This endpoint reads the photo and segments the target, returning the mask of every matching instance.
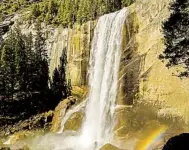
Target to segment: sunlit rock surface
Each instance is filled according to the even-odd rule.
[[[89,56],[90,44],[92,39],[94,27],[94,22],[91,21],[86,23],[82,25],[75,25],[71,30],[70,28],[64,29],[62,27],[56,28],[51,34],[53,35],[49,35],[49,42],[48,47],[49,45],[50,67],[50,74],[52,75],[55,68],[56,66],[57,68],[60,62],[60,57],[64,48],[67,52],[67,57],[68,61],[67,68],[67,78],[72,80],[71,81],[72,85],[77,86],[87,85],[88,81],[88,77],[87,75]]]
[[[189,104],[188,79],[181,79],[174,75],[176,72],[176,68],[170,69],[166,68],[164,63],[159,60],[158,57],[164,50],[162,27],[162,22],[169,17],[169,12],[168,8],[170,0],[166,1],[162,0],[137,0],[136,3],[129,7],[130,13],[130,19],[127,20],[123,32],[123,49],[120,67],[119,78],[119,85],[116,112],[116,122],[114,130],[116,144],[121,147],[127,147],[125,141],[133,137],[141,138],[132,134],[139,132],[152,120],[155,120],[163,126],[165,125],[174,130],[170,133],[169,129],[166,130],[171,134],[179,133],[178,130],[183,131],[184,124],[188,124]],[[177,125],[173,123],[177,121]],[[138,128],[135,124],[139,124]]]
[[[55,110],[54,117],[53,116],[51,131],[56,132],[57,132],[60,130],[62,123],[61,125],[62,120],[65,116],[65,115],[69,108],[70,110],[72,106],[75,105],[77,100],[75,98],[71,97],[70,97],[66,99],[65,99],[61,102],[59,104],[56,108]]]
[[[120,149],[110,144],[108,144],[104,145],[101,149],[100,147],[100,150],[120,150]]]
[[[164,48],[163,41],[163,35],[161,32],[162,21],[163,21],[169,16],[168,5],[170,1],[156,0],[150,1],[147,0],[143,1],[139,1],[136,3],[137,17],[139,27],[139,31],[136,35],[137,51],[141,57],[139,80],[139,88],[138,99],[142,103],[149,105],[149,107],[154,107],[158,109],[157,112],[160,117],[162,116],[170,118],[180,118],[186,123],[188,123],[188,109],[187,109],[189,102],[189,94],[184,82],[189,82],[186,80],[183,82],[179,77],[172,75],[175,73],[175,69],[170,70],[166,68],[164,63],[161,62],[158,58],[159,54],[161,54]]]
[[[73,113],[66,122],[64,126],[64,131],[67,130],[71,130],[78,131],[81,127],[84,116],[84,112],[81,111],[79,112],[80,111]]]
[[[189,109],[188,110],[189,102],[189,93],[187,88],[184,83],[188,83],[188,80],[183,79],[182,81],[178,76],[174,76],[175,70],[166,68],[164,63],[161,62],[158,58],[159,54],[161,54],[164,48],[163,39],[163,35],[161,31],[162,23],[169,15],[168,6],[170,0],[165,1],[163,0],[155,0],[151,1],[147,0],[139,0],[136,4],[137,19],[139,27],[138,32],[136,35],[137,51],[141,58],[139,80],[139,92],[138,94],[140,102],[151,105],[148,107],[154,107],[158,109],[158,115],[162,116],[163,115],[174,118],[180,117],[185,123],[188,123],[188,119]]]

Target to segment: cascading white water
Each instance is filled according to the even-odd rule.
[[[90,90],[89,95],[89,100],[87,104],[85,114],[86,112],[86,118],[82,126],[80,139],[80,143],[81,149],[92,150],[97,148],[102,144],[111,140],[111,137],[114,119],[114,114],[115,102],[117,94],[118,78],[118,74],[120,61],[122,38],[122,32],[124,24],[126,18],[127,8],[125,8],[120,11],[102,16],[98,21],[94,34],[92,46],[90,59],[89,82],[89,86]]]

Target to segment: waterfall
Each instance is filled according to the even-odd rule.
[[[116,106],[116,101],[118,86],[118,77],[122,47],[122,33],[123,29],[127,16],[127,8],[122,9],[122,10],[109,14],[103,16],[99,18],[97,25],[95,29],[90,53],[89,72],[89,95],[87,99],[87,102],[85,101],[66,113],[62,121],[62,127],[57,135],[47,135],[39,141],[40,137],[35,140],[40,142],[36,144],[35,150],[41,150],[41,146],[45,145],[52,150],[97,150],[103,145],[107,143],[111,143],[113,136],[113,128],[116,121],[114,115]],[[85,118],[83,121],[82,126],[79,132],[62,132],[64,129],[64,125],[71,115],[79,110],[83,109],[85,105]]]
[[[90,58],[89,81],[89,88],[90,88],[88,100],[85,113],[86,113],[86,117],[83,123],[81,130],[80,142],[82,149],[90,150],[97,149],[90,146],[98,147],[102,144],[111,140],[112,134],[112,130],[114,123],[114,111],[116,98],[117,94],[118,80],[118,76],[120,60],[122,44],[122,33],[123,27],[126,19],[127,7],[117,12],[105,15],[99,18],[94,34]]]

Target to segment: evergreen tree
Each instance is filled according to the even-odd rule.
[[[80,0],[78,11],[78,13],[77,18],[79,23],[83,23],[89,20],[93,20],[94,18],[94,10],[95,12],[94,8],[96,8],[91,6],[95,6],[94,5],[91,0]]]
[[[12,100],[13,101],[16,88],[17,88],[17,79],[18,75],[17,60],[16,48],[16,44],[15,43],[17,39],[15,38],[16,36],[14,32],[12,31],[10,31],[10,33],[8,37],[5,41],[4,48],[3,46],[4,55],[2,56],[3,62],[2,66],[4,69],[4,81],[6,92],[6,96]]]
[[[171,15],[170,18],[166,21],[164,22],[163,27],[163,31],[165,39],[165,43],[166,47],[163,55],[160,55],[161,60],[162,59],[166,59],[168,60],[167,67],[170,67],[178,65],[184,65],[184,66],[186,70],[187,71],[181,72],[180,76],[189,76],[189,18],[189,1],[187,0],[177,0],[170,4]]]
[[[68,26],[72,21],[71,22],[72,18],[72,5],[73,1],[71,1],[65,0],[63,4],[63,8],[62,21],[63,26]]]
[[[66,49],[64,49],[62,55],[60,59],[60,64],[58,68],[59,69],[55,68],[53,75],[51,88],[54,94],[55,105],[57,105],[59,101],[71,95],[71,80],[67,80],[69,81],[67,83],[66,73],[67,57]]]
[[[48,8],[47,6],[48,9],[45,20],[46,20],[46,22],[50,23],[57,14],[57,6],[55,2],[53,1],[55,0],[50,0],[48,4]]]
[[[15,28],[13,32],[12,29],[3,43],[3,48],[1,49],[0,68],[0,113],[1,115],[10,117],[14,121],[19,121],[19,119],[23,119],[40,112],[48,110],[53,107],[49,103],[49,98],[51,101],[51,91],[49,91],[48,83],[49,77],[48,63],[48,59],[44,36],[41,30],[41,25],[36,26],[37,32],[34,38],[31,33],[27,35],[22,34],[19,28]],[[6,112],[2,111],[6,109]]]
[[[41,24],[38,22],[36,25],[36,35],[34,44],[35,56],[35,66],[34,68],[35,76],[34,88],[35,89],[38,91],[41,91],[47,88],[48,88],[48,82],[49,78],[48,73],[49,73],[48,68],[48,58],[46,46],[45,42],[46,43],[43,33],[42,34]]]
[[[68,95],[67,91],[67,87],[66,72],[67,58],[67,56],[66,49],[63,49],[63,51],[62,55],[60,59],[60,64],[59,69],[60,77],[61,81],[60,79],[61,84],[60,89],[61,89],[63,98],[66,98]]]
[[[6,89],[5,78],[5,74],[4,71],[5,73],[4,67],[2,63],[2,60],[0,60],[0,101],[5,99],[6,93]]]
[[[27,80],[25,81],[27,85],[26,89],[27,93],[28,95],[28,93],[32,93],[34,91],[33,87],[34,83],[33,82],[35,79],[35,54],[33,50],[33,37],[32,33],[29,33],[29,35],[25,37],[26,41],[26,55],[27,53],[26,57],[27,63],[26,61],[27,71],[26,69],[27,73]]]
[[[48,23],[56,23],[61,24],[65,27],[72,26],[76,21],[81,24],[87,21],[96,19],[98,17],[103,14],[113,12],[118,10],[133,3],[136,0],[48,0],[50,1],[46,1],[39,4],[41,9],[40,10],[38,5],[34,5],[33,9],[32,14],[34,18],[38,18],[39,16]]]
[[[51,89],[52,89],[54,97],[53,98],[55,102],[54,101],[54,106],[58,104],[58,103],[62,98],[62,92],[60,88],[61,82],[61,78],[60,80],[61,77],[59,72],[57,68],[56,67],[53,73]]]
[[[15,29],[16,39],[15,48],[16,48],[15,50],[17,54],[17,63],[16,61],[17,65],[18,71],[19,92],[23,93],[25,97],[26,97],[27,90],[26,92],[27,86],[28,77],[27,68],[27,59],[26,46],[25,39],[24,35],[22,35],[21,31],[18,27],[16,28]]]

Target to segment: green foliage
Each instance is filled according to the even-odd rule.
[[[29,11],[31,11],[30,17],[27,17],[27,19],[39,19],[42,21],[44,21],[49,24],[62,24],[64,27],[71,26],[76,22],[80,23],[80,24],[90,20],[94,20],[95,19],[101,15],[112,12],[118,10],[122,7],[128,6],[134,2],[136,0],[44,0],[37,2],[30,3],[29,1],[25,0],[18,0],[18,3],[13,0],[8,0],[5,2],[3,2],[3,5],[0,5],[0,20],[4,20],[6,15],[12,14],[17,11],[24,9],[24,8],[28,8]]]
[[[5,85],[6,95],[7,96],[9,96],[13,101],[13,97],[16,89],[16,85],[18,70],[16,62],[19,60],[17,60],[17,56],[16,49],[17,51],[19,47],[18,46],[17,40],[15,36],[16,36],[16,33],[12,31],[10,33],[10,36],[6,39],[5,44],[3,48],[3,54],[2,58],[3,58],[1,65],[1,69],[2,67],[4,71],[3,74],[1,81],[2,80],[3,80]]]
[[[47,53],[45,45],[45,40],[43,37],[40,26],[36,27],[37,31],[35,38],[35,42],[33,42],[33,34],[26,35],[22,34],[19,28],[15,28],[14,30],[11,30],[6,39],[3,43],[3,48],[1,49],[2,53],[1,52],[0,70],[1,74],[0,79],[1,90],[0,95],[0,114],[4,116],[15,117],[19,117],[21,118],[28,117],[33,114],[43,111],[48,108],[46,100],[47,100],[47,94],[49,90],[48,85],[49,76],[48,75],[48,60]]]
[[[98,17],[103,14],[108,13],[121,9],[122,6],[127,6],[133,3],[135,1],[133,0],[84,0],[47,0],[37,4],[40,5],[40,11],[41,15],[37,17],[39,17],[43,20],[50,24],[52,23],[57,24],[62,24],[64,27],[71,26],[76,22],[80,23],[81,24],[87,21],[96,19]],[[34,18],[38,15],[34,15],[33,13],[31,14],[35,17]]]
[[[49,73],[48,58],[46,46],[46,40],[42,31],[41,25],[38,21],[35,26],[36,32],[35,36],[31,33],[27,35],[21,33],[21,30],[17,27],[10,31],[7,38],[3,42],[2,46],[0,49],[0,86],[0,121],[4,117],[8,117],[10,121],[2,121],[6,123],[13,123],[20,120],[20,119],[24,119],[41,112],[47,111],[50,109],[54,109],[61,99],[71,95],[71,80],[67,81],[66,76],[66,72],[67,56],[65,48],[62,55],[60,59],[60,66],[55,70],[52,83],[50,88],[49,86],[51,82],[49,79]],[[0,127],[2,124],[0,123]]]
[[[181,0],[177,0],[170,4],[170,6],[171,14],[169,19],[163,23],[163,31],[165,39],[165,43],[166,47],[164,51],[163,55],[160,55],[160,59],[164,59],[168,60],[167,67],[171,67],[179,65],[183,65],[185,67],[185,71],[180,73],[180,76],[189,76],[189,51],[188,53],[189,47],[189,18],[189,2],[188,0],[184,0],[180,1]]]

